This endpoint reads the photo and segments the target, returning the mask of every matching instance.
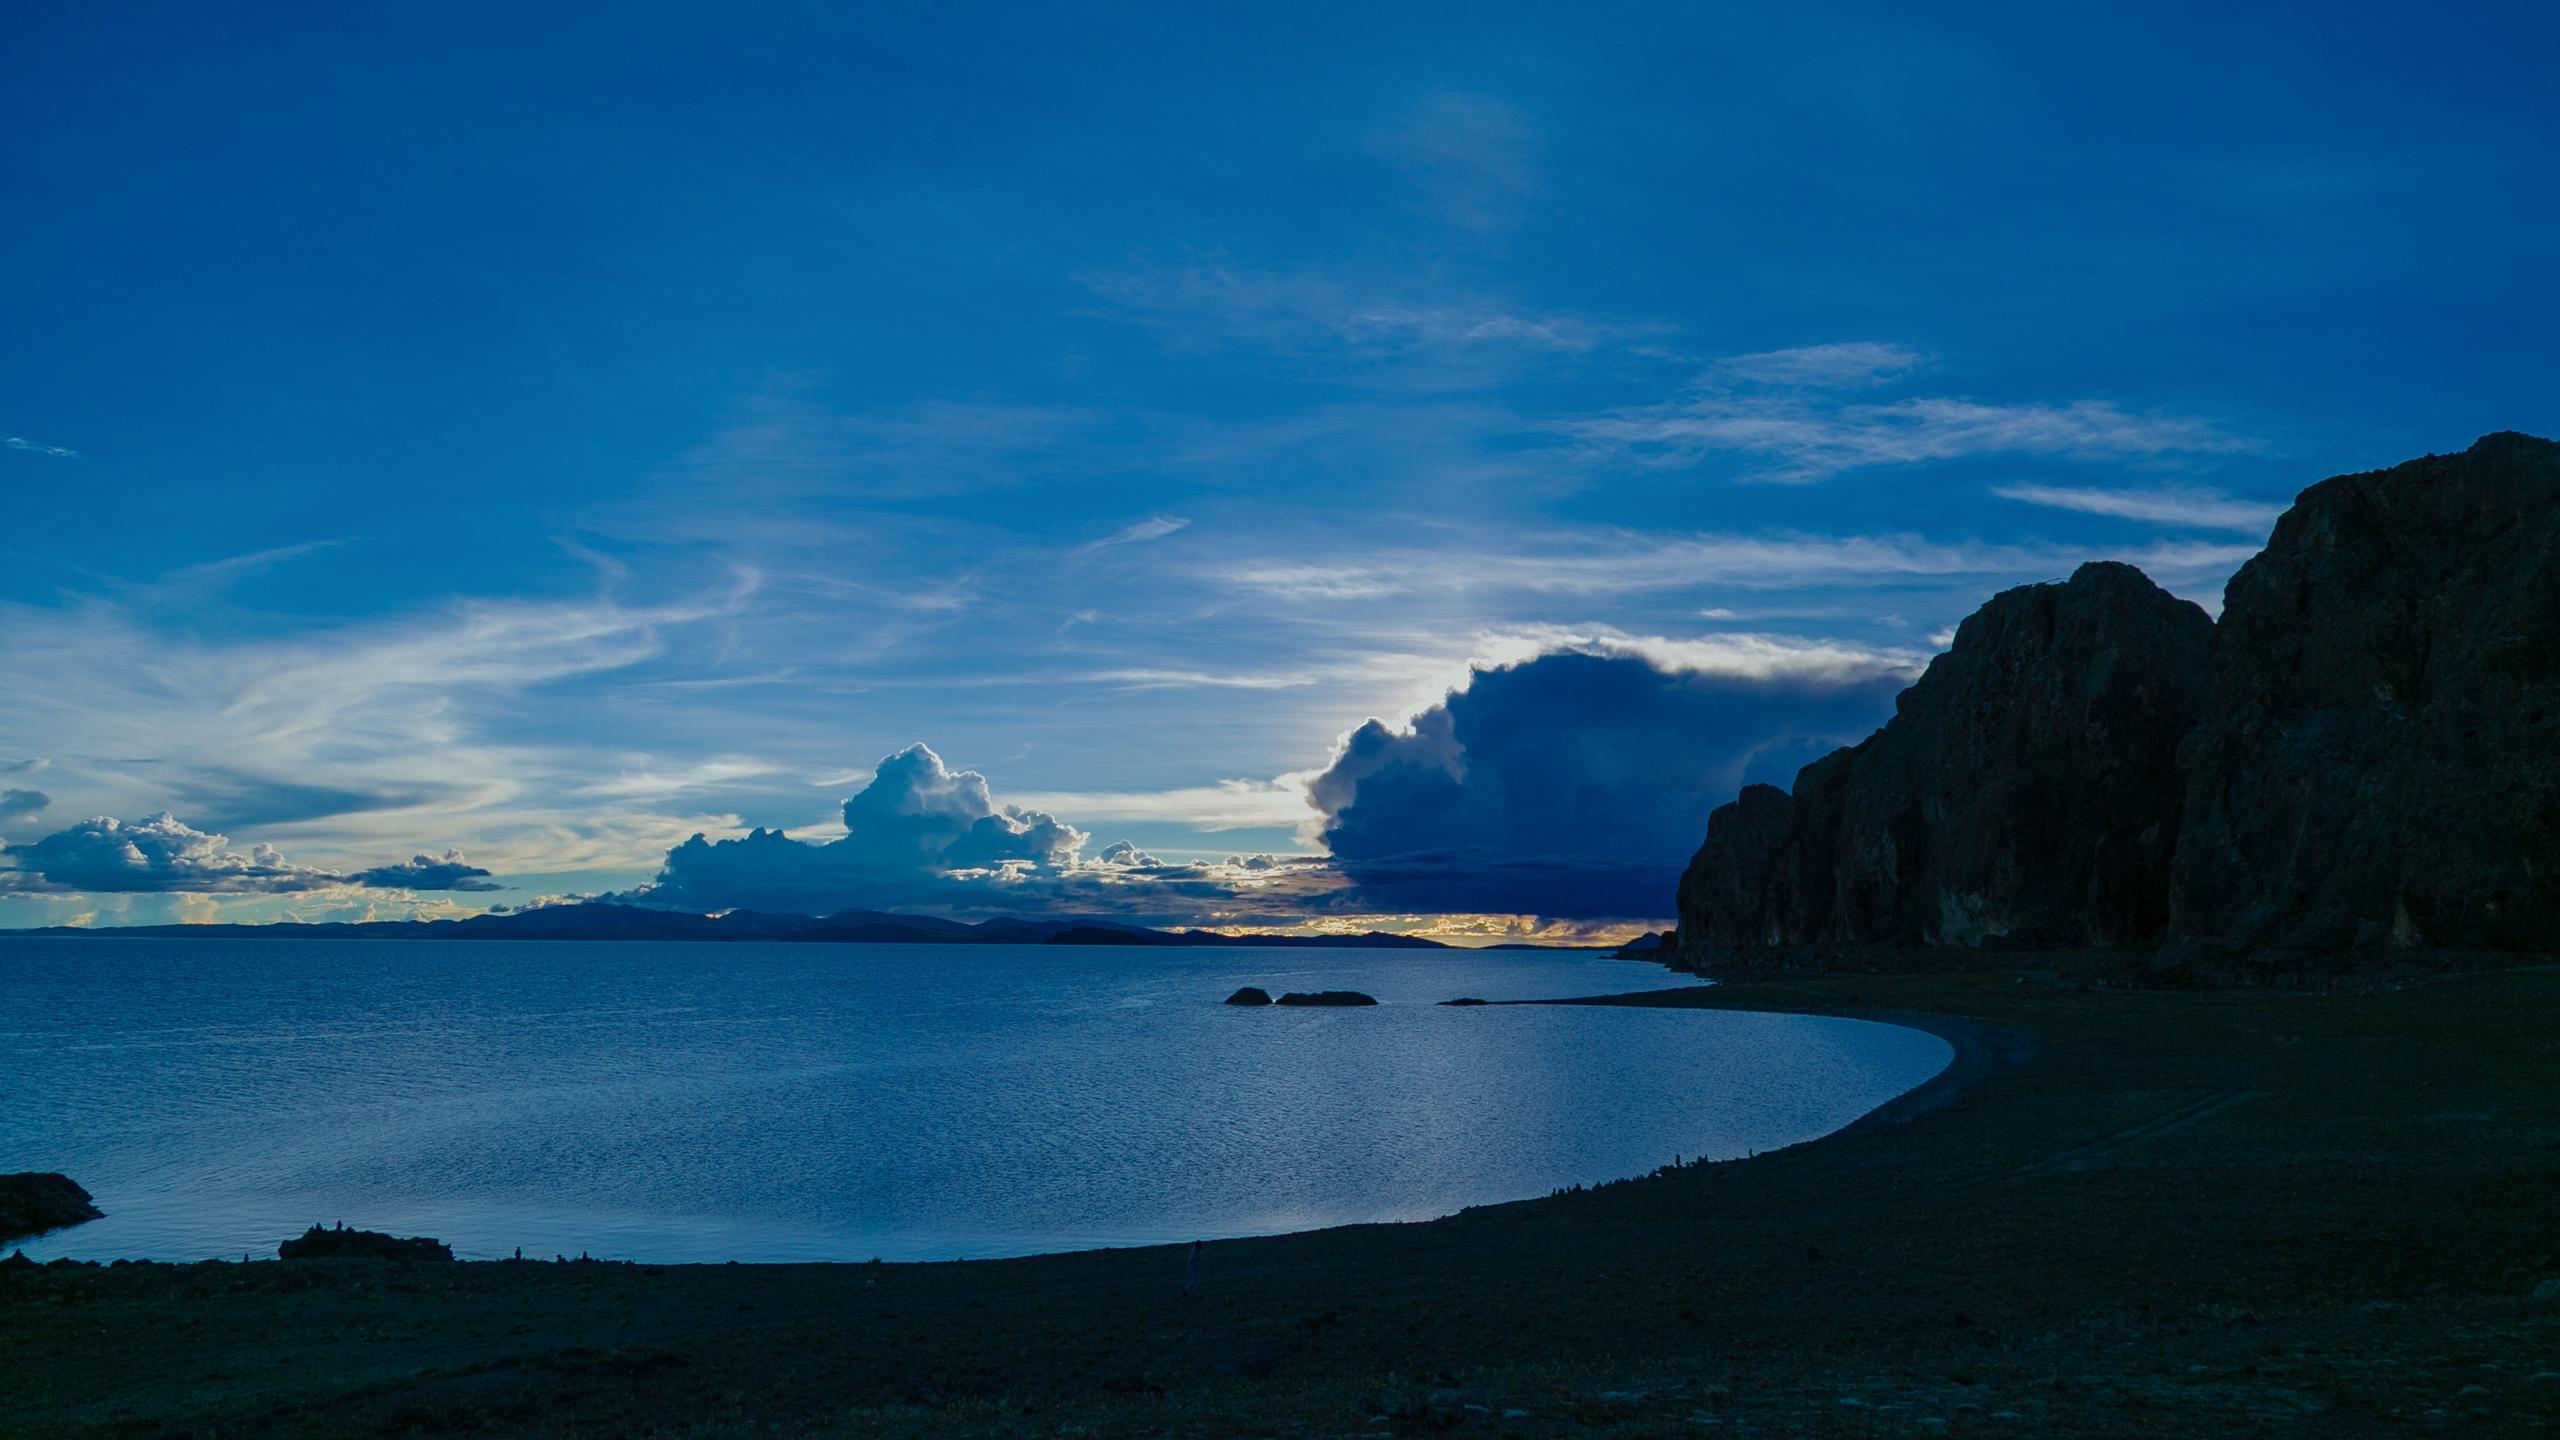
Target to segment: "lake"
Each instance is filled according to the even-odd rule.
[[[1544,952],[997,946],[54,939],[0,939],[0,1170],[62,1170],[91,1190],[109,1218],[22,1243],[31,1257],[194,1259],[259,1254],[317,1221],[441,1237],[463,1257],[589,1255],[667,1262],[982,1258],[1421,1218],[1649,1171],[1678,1157],[1732,1158],[1824,1135],[1940,1071],[1953,1053],[1941,1039],[1895,1026],[1813,1017],[1601,1007],[1439,1007],[1444,998],[1556,998],[1662,988],[1683,980],[1649,964]],[[1226,1007],[1222,998],[1246,983],[1271,990],[1359,989],[1385,1003],[1343,1010]]]

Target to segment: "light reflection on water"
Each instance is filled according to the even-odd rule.
[[[109,1218],[23,1243],[34,1258],[262,1256],[313,1221],[436,1235],[467,1256],[580,1254],[668,1261],[980,1257],[1418,1218],[1646,1171],[1676,1156],[1726,1158],[1819,1136],[1928,1078],[1952,1057],[1940,1039],[1895,1027],[1807,1017],[1587,1007],[1441,1008],[1436,1000],[1562,998],[1676,984],[1649,964],[1541,953],[982,946],[0,939],[0,1170],[63,1170],[92,1191]],[[1242,986],[1363,989],[1387,1002],[1371,1010],[1238,1009],[1218,1002]]]

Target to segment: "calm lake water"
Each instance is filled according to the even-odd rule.
[[[1660,988],[1678,979],[1652,966],[1579,954],[960,946],[0,939],[0,1170],[61,1170],[91,1189],[109,1218],[24,1243],[34,1258],[260,1256],[315,1221],[440,1236],[466,1256],[581,1254],[662,1261],[982,1257],[1421,1218],[1644,1172],[1680,1156],[1729,1158],[1825,1134],[1936,1073],[1952,1058],[1944,1041],[1892,1026],[1803,1017],[1582,1007],[1442,1008],[1440,999],[1561,997]],[[1218,1002],[1241,986],[1365,989],[1386,1003],[1357,1010],[1237,1009]]]

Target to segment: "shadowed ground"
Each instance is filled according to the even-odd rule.
[[[2560,970],[2537,968],[2350,994],[2089,991],[2019,974],[1809,978],[1597,1001],[1859,1015],[1925,1025],[1959,1044],[1951,1072],[1843,1134],[1791,1150],[1417,1224],[1209,1244],[1203,1299],[1185,1300],[1181,1252],[1157,1249],[955,1264],[876,1266],[399,1265],[373,1261],[0,1268],[0,1434],[1128,1434],[1593,1433],[1933,1435],[2542,1433],[2560,1412]]]

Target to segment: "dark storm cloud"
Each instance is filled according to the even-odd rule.
[[[1165,863],[1124,840],[1084,859],[1085,833],[1052,815],[996,803],[983,776],[950,768],[922,744],[886,758],[863,790],[844,803],[845,837],[813,844],[767,828],[718,842],[698,834],[670,852],[652,884],[616,898],[696,911],[742,908],[814,913],[856,908],[1117,916],[1159,923],[1255,923],[1276,916],[1442,913],[1530,914],[1557,920],[1657,919],[1669,913],[1679,872],[1702,837],[1707,814],[1750,781],[1789,782],[1801,764],[1880,725],[1909,674],[1910,657],[1727,646],[1708,660],[1657,659],[1610,640],[1475,672],[1468,683],[1397,731],[1374,719],[1351,733],[1332,763],[1308,785],[1330,858],[1229,857],[1224,863]]]
[[[32,823],[51,803],[51,797],[40,790],[18,788],[0,789],[0,825]]]
[[[454,892],[488,892],[506,888],[494,882],[488,869],[470,865],[459,851],[447,850],[441,858],[419,853],[407,861],[360,870],[347,877],[351,883],[370,888]]]
[[[1669,914],[1679,872],[1703,836],[1706,815],[1749,782],[1789,783],[1802,763],[1867,733],[1887,718],[1907,672],[1881,662],[1868,673],[1772,678],[1669,670],[1640,655],[1566,652],[1483,671],[1399,732],[1374,719],[1353,732],[1332,765],[1310,784],[1310,799],[1324,815],[1322,838],[1364,908],[1387,912],[1526,913],[1567,919],[1656,918]]]

